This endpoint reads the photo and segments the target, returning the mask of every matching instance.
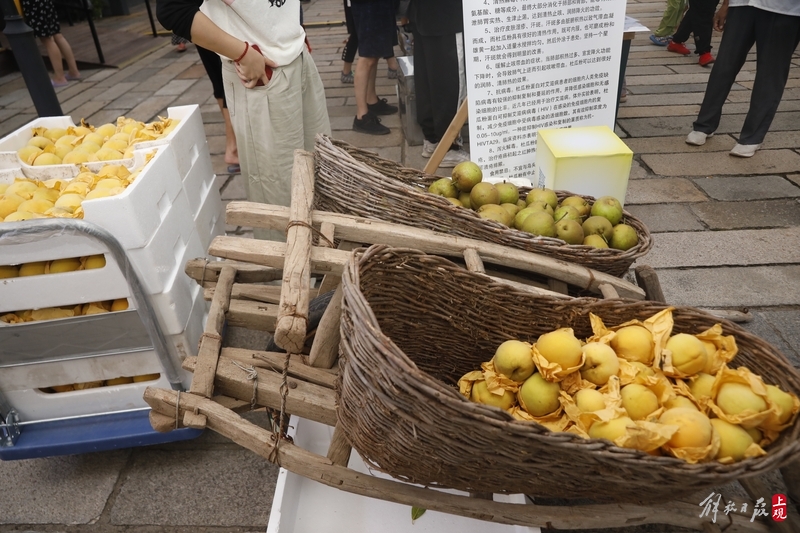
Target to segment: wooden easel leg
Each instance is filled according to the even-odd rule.
[[[438,168],[445,155],[456,138],[461,129],[465,123],[468,116],[468,101],[466,98],[462,103],[442,138],[440,140],[437,147],[424,168],[424,172],[430,174],[434,174]]]

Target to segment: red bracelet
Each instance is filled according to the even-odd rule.
[[[235,59],[234,62],[237,63],[241,61],[245,56],[250,47],[249,43],[246,40],[245,42],[245,47],[244,51],[239,58]]]

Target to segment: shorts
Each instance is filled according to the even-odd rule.
[[[393,56],[393,45],[396,41],[396,34],[395,9],[393,0],[378,0],[365,3],[353,2],[351,7],[353,20],[358,38],[358,53],[361,57],[380,58]]]

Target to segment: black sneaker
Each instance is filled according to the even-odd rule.
[[[388,127],[381,125],[381,119],[379,118],[370,111],[361,118],[363,119],[354,118],[353,126],[353,130],[357,132],[373,135],[385,135],[390,133],[390,129]]]
[[[398,112],[398,107],[388,104],[387,99],[383,98],[378,100],[375,104],[368,104],[368,108],[371,113],[375,115],[390,115]]]

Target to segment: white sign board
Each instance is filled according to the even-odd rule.
[[[613,129],[616,106],[626,0],[463,0],[465,53],[468,83],[469,127],[471,159],[480,165],[487,181],[511,181],[519,185],[530,185],[534,167],[537,129],[606,125]]]

